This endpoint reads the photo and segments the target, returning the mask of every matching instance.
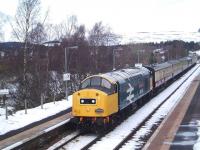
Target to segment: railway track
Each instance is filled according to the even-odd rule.
[[[80,134],[82,133],[78,132],[75,131],[71,133],[65,137],[57,143],[47,149],[50,150],[55,150],[62,149],[64,145],[65,145],[72,141],[82,135]]]
[[[94,149],[96,148],[95,145],[98,147],[99,144],[97,143],[101,143],[102,138],[103,138],[112,131],[109,131],[101,135],[89,134],[81,133],[77,133],[76,136],[74,136],[69,139],[67,135],[66,139],[58,146],[56,147],[50,147],[49,150],[56,149],[70,149],[74,147],[76,147],[76,149],[80,149],[85,150],[91,148],[89,149]],[[139,130],[146,125],[145,124],[153,118],[154,114],[169,100],[177,91],[190,77],[190,76],[196,72],[196,70],[200,68],[200,65],[198,65],[192,72],[192,73],[185,78],[180,85],[175,88],[173,92],[164,99],[155,109],[144,118],[142,122],[140,122],[137,126],[132,128],[130,133],[124,136],[123,140],[122,140],[116,144],[118,145],[112,146],[114,147],[110,149],[114,149],[116,150],[120,149],[126,144],[130,141],[134,139],[137,133],[141,131]],[[163,117],[164,118],[160,119],[158,124],[152,126],[151,131],[143,140],[144,144],[156,129],[162,121],[165,118]],[[141,149],[143,145],[140,145],[140,147]]]
[[[77,149],[79,149],[83,150],[87,149],[101,137],[95,134],[89,133],[83,133],[75,131],[75,132],[72,133],[65,137],[60,141],[47,149],[50,150],[54,150],[67,149],[71,149],[75,147]]]
[[[191,76],[194,72],[196,72],[197,69],[200,68],[200,66],[198,66],[182,83],[166,98],[165,98],[163,102],[158,105],[155,110],[150,113],[148,117],[147,117],[134,129],[116,146],[115,146],[114,150],[118,150],[124,146],[122,145],[124,145],[135,138],[135,137],[139,138],[136,136],[137,132],[139,132],[141,128],[145,126],[145,124],[152,119],[154,114],[163,106],[164,106],[167,100],[169,100],[169,98],[173,96],[177,91]],[[164,116],[159,122],[157,125],[152,126],[152,130],[153,129],[149,135],[145,137],[144,141],[142,142],[146,143],[147,140],[157,128],[164,119]],[[140,149],[141,148],[145,145],[140,145]]]
[[[110,131],[108,131],[102,134],[96,135],[98,134],[92,133],[82,133],[78,131],[75,131],[65,137],[61,140],[52,146],[47,149],[50,150],[56,150],[67,149],[71,149],[75,147],[76,147],[76,149],[86,150],[98,141]]]

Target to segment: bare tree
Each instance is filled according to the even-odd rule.
[[[31,39],[30,36],[31,31],[37,26],[38,18],[39,20],[40,4],[40,0],[19,0],[19,3],[15,17],[15,25],[16,26],[12,25],[15,38],[19,39],[17,40],[24,43],[23,54],[23,72],[22,87],[19,88],[22,88],[22,99],[25,100],[25,106],[26,108],[27,90],[28,85],[27,80],[27,59],[28,43],[30,42],[29,40]]]
[[[30,32],[30,37],[29,41],[31,41],[31,43],[40,44],[46,41],[47,37],[46,39],[47,35],[45,31],[45,29],[43,25],[44,24],[38,23],[37,22],[37,26]]]
[[[14,26],[13,27],[13,33],[16,39],[17,38],[20,42],[24,42],[26,46],[30,36],[30,32],[37,24],[39,15],[40,7],[40,0],[19,0],[19,3],[15,17],[15,21],[16,25]]]
[[[77,29],[73,35],[72,37],[73,39],[76,43],[76,45],[80,45],[78,44],[82,41],[85,41],[86,39],[85,35],[86,33],[85,25],[79,25],[81,26],[77,27]]]
[[[44,28],[46,35],[46,40],[48,41],[52,41],[57,39],[55,33],[55,26],[52,24],[46,24],[44,27]]]
[[[63,21],[62,23],[54,25],[53,29],[54,31],[54,36],[56,40],[59,40],[64,38],[66,34],[67,30],[66,32],[66,25]]]
[[[12,25],[13,29],[13,33],[14,35],[18,40],[19,41],[24,43],[23,54],[23,80],[25,80],[25,77],[27,69],[27,55],[28,43],[31,38],[30,39],[30,34],[31,32],[37,25],[39,15],[40,7],[40,0],[19,0],[19,4],[17,10],[17,12],[15,16],[15,26]]]
[[[107,46],[114,45],[118,44],[120,36],[117,35],[112,32],[110,27],[106,26],[103,25],[102,22],[96,22],[93,27],[89,32],[88,40],[91,47],[92,46],[93,48],[91,52],[91,53],[95,67],[96,72],[98,72],[99,53],[99,46]]]
[[[114,45],[118,44],[120,36],[115,34],[112,32],[110,27],[106,26],[103,25],[102,22],[97,22],[89,32],[89,36],[88,39],[91,46],[105,46]]]
[[[56,40],[67,39],[71,38],[75,33],[76,32],[78,28],[78,24],[77,17],[74,15],[68,17],[66,23],[65,21],[59,24],[55,25],[54,26],[54,30],[55,38]]]
[[[77,31],[78,25],[77,17],[74,15],[71,16],[67,18],[66,31],[66,37],[69,38],[70,37]]]

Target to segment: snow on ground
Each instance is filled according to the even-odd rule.
[[[4,108],[0,108],[0,116],[3,115],[5,115],[5,109]]]
[[[157,106],[177,88],[191,73],[193,71],[200,65],[198,64],[182,77],[170,86],[164,91],[154,98],[144,106],[142,108],[135,112],[135,114],[131,116],[126,120],[118,126],[111,132],[101,139],[102,140],[93,145],[90,149],[96,149],[94,150],[103,149],[113,149],[121,140],[125,138],[125,136],[138,126]],[[184,88],[179,91],[179,95],[177,95],[176,94],[175,99],[180,99],[184,94],[194,78],[200,73],[200,67],[193,76],[188,80],[184,83]],[[138,143],[134,143],[136,144],[135,146],[136,148]],[[168,115],[166,114],[161,114],[164,115]]]
[[[194,51],[199,57],[200,55],[200,50],[196,51]]]
[[[56,114],[71,107],[72,105],[72,96],[69,96],[68,101],[64,100],[54,102],[56,103],[54,104],[53,102],[44,104],[43,107],[43,109],[41,109],[41,106],[35,107],[37,108],[28,109],[27,112],[29,113],[25,114],[25,110],[21,110],[10,116],[8,116],[8,120],[5,119],[5,109],[1,108],[0,109],[0,135],[2,135],[10,131],[18,129],[43,119]]]
[[[161,42],[177,40],[182,40],[188,42],[194,41],[195,42],[199,42],[200,40],[200,32],[193,32],[175,31],[164,31],[162,32],[137,32],[130,34],[132,35],[125,36],[123,37],[123,41],[122,43],[132,42],[135,43],[142,43],[157,42]]]

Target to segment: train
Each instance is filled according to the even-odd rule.
[[[120,120],[125,115],[136,108],[143,104],[144,101],[150,99],[149,97],[153,95],[168,84],[195,65],[197,58],[194,56],[190,56],[175,60],[171,60],[163,63],[150,65],[147,66],[137,65],[135,67],[131,68],[122,69],[101,74],[89,76],[81,82],[80,89],[74,93],[73,92],[72,109],[73,121],[81,128],[92,128],[99,129],[106,128],[112,125]]]

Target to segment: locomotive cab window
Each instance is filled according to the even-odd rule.
[[[89,78],[82,82],[81,87],[81,89],[88,88],[93,88],[106,92],[108,94],[112,94],[116,92],[117,92],[116,85],[111,83],[107,80],[101,77],[95,76],[90,78]]]
[[[90,87],[90,79],[86,79],[81,85],[81,89],[85,88]]]
[[[106,80],[107,79],[102,79],[102,81],[101,86],[107,88],[107,89],[111,89],[111,85],[112,87],[111,83]]]
[[[101,84],[101,78],[99,77],[92,77],[91,80],[91,86],[93,87],[97,86],[98,88]]]

